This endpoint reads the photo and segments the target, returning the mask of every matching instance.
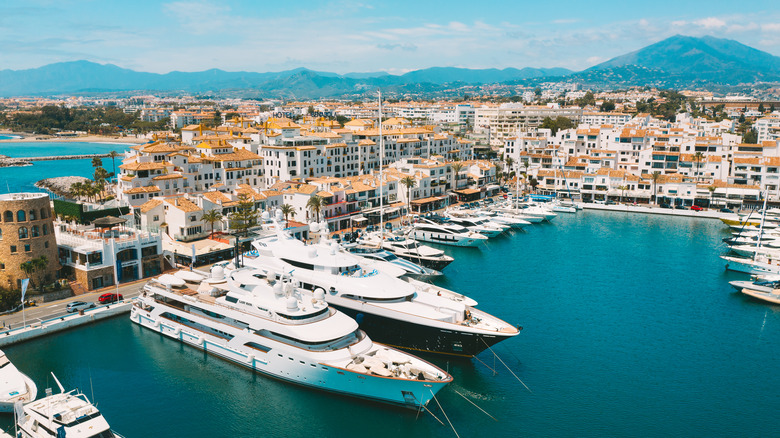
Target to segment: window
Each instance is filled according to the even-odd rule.
[[[0,227],[0,240],[2,240],[2,230]]]
[[[31,233],[32,237],[39,237],[40,235],[40,230],[39,226],[35,225],[31,227]],[[32,215],[31,216],[32,218]]]
[[[49,242],[47,241],[44,242],[44,247],[47,248],[49,248]]]
[[[0,270],[5,270],[5,265],[4,263],[0,263]]]
[[[25,252],[30,252],[31,250],[31,245],[29,244],[25,244],[25,247],[24,245]]]
[[[26,216],[24,210],[19,210],[17,213],[17,221],[22,222],[22,221],[26,221]]]
[[[4,214],[4,221],[7,222],[13,222],[13,212],[9,211],[5,211]]]
[[[26,227],[20,227],[18,231],[19,239],[25,239],[29,237],[28,235],[28,231]]]
[[[42,225],[43,235],[48,235],[48,229],[47,224],[44,224]]]
[[[17,251],[17,246],[15,245],[11,245],[10,248],[10,252],[12,253],[16,253]]]
[[[40,213],[40,217],[41,219],[45,219],[48,217],[48,213],[46,209],[45,208],[41,208]]]
[[[34,210],[30,210],[29,213],[29,218],[32,222],[32,220],[36,220],[36,211]]]

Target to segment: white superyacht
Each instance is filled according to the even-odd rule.
[[[37,393],[37,388],[34,382],[26,375],[19,371],[7,357],[3,351],[0,351],[0,412],[13,412],[14,404],[20,401],[24,403],[28,403],[36,399]]]
[[[226,277],[221,266],[214,266],[208,279],[192,271],[180,271],[173,275],[166,274],[147,283],[141,296],[134,302],[130,317],[132,321],[167,336],[253,370],[279,379],[314,388],[401,406],[415,408],[426,405],[436,392],[452,381],[452,377],[441,369],[412,355],[372,342],[353,319],[327,305],[322,292],[313,292],[297,287],[295,281],[287,276],[250,268],[232,270]]]

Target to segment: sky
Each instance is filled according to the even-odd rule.
[[[401,0],[378,2],[345,0],[239,1],[58,0],[1,0],[0,5],[0,69],[23,70],[57,62],[87,60],[145,72],[198,71],[215,68],[231,71],[279,71],[301,67],[338,73],[382,71],[395,74],[431,67],[499,68],[558,67],[580,70],[677,34],[696,36],[708,35],[731,39],[780,56],[780,1],[713,2],[700,0],[639,2],[621,1],[461,1],[434,2]]]

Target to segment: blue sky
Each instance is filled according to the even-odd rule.
[[[452,0],[445,2],[406,1],[376,2],[363,1],[218,1],[78,0],[1,0],[0,5],[0,69],[32,68],[55,62],[85,59],[148,72],[195,71],[216,68],[232,71],[277,71],[300,67],[340,73],[374,71],[398,73],[434,66],[451,66],[472,68],[539,67],[563,67],[578,70],[674,35],[710,35],[732,39],[780,56],[780,1],[729,2],[657,0],[653,2],[603,1],[505,1],[497,2]]]

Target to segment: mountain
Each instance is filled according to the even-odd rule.
[[[565,69],[496,69],[432,68],[410,72],[399,76],[381,72],[348,73],[344,75],[301,68],[278,72],[231,72],[215,69],[198,72],[183,72],[175,71],[164,74],[138,72],[108,64],[99,64],[87,61],[76,61],[52,64],[33,69],[0,71],[0,96],[57,94],[110,91],[147,91],[215,92],[223,90],[255,90],[258,94],[271,97],[310,98],[349,95],[380,86],[403,90],[433,90],[450,83],[484,84],[556,74],[571,73]]]
[[[711,36],[695,37],[676,35],[633,52],[613,58],[574,75],[574,77],[590,81],[638,85],[661,84],[665,86],[705,84],[734,85],[780,80],[780,58],[732,40],[717,38]]]

